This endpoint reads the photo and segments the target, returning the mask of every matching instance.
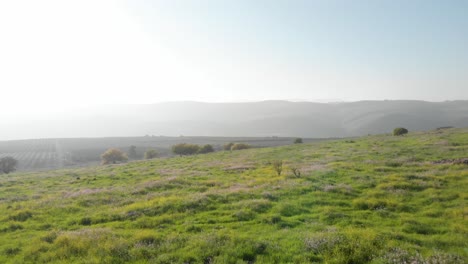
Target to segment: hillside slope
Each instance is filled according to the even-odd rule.
[[[467,243],[468,227],[468,212],[466,207],[468,183],[468,128],[414,133],[399,137],[381,135],[272,148],[254,149],[129,163],[129,164],[35,173],[17,173],[0,177],[0,263],[309,263],[316,262],[341,263],[464,263],[468,261]],[[272,165],[277,160],[284,161],[282,175],[277,174]],[[295,176],[291,168],[298,169]]]

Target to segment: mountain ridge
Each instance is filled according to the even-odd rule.
[[[323,103],[311,102],[295,102],[280,100],[269,100],[257,102],[223,103],[210,103],[190,101],[135,105],[105,105],[87,108],[76,108],[67,111],[59,109],[61,116],[46,116],[42,119],[30,120],[16,120],[11,124],[0,124],[0,139],[49,138],[74,137],[143,136],[141,135],[190,136],[282,136],[287,137],[296,136],[312,138],[357,136],[390,132],[395,126],[403,126],[412,131],[433,129],[441,126],[468,127],[468,100],[433,102],[413,100],[395,100],[375,101],[371,100],[351,102]]]

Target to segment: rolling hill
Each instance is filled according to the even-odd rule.
[[[466,207],[468,183],[468,128],[434,130],[427,132],[412,132],[405,136],[378,135],[267,148],[220,152],[183,157],[166,158],[122,164],[74,169],[0,175],[0,263],[467,263],[468,212]],[[282,170],[275,170],[273,165],[282,163]]]

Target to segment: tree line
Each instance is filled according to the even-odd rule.
[[[136,146],[130,146],[130,147],[127,153],[119,149],[115,148],[111,148],[105,151],[101,156],[102,163],[103,165],[110,164],[114,164],[126,162],[130,159],[134,160],[138,159],[137,151]],[[185,143],[178,143],[180,144],[173,145],[171,149],[173,154],[181,156],[210,153],[215,151],[215,148],[210,144],[201,145]],[[223,146],[223,150],[231,151],[251,148],[251,145],[243,143],[236,143],[232,142]],[[144,154],[144,159],[151,159],[156,158],[159,156],[156,150],[152,149],[148,149]]]

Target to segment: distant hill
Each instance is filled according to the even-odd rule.
[[[154,135],[177,136],[181,135],[200,136],[282,136],[287,137],[296,136],[312,138],[356,136],[390,132],[395,126],[403,126],[411,131],[432,129],[443,126],[468,127],[468,101],[427,102],[423,101],[402,101],[368,101],[332,103],[269,101],[246,103],[221,103],[175,102],[144,105],[113,105],[90,108],[75,109],[68,112],[63,112],[60,116],[46,117],[36,120],[20,120],[8,124],[0,123],[0,139],[84,137],[133,136]]]

